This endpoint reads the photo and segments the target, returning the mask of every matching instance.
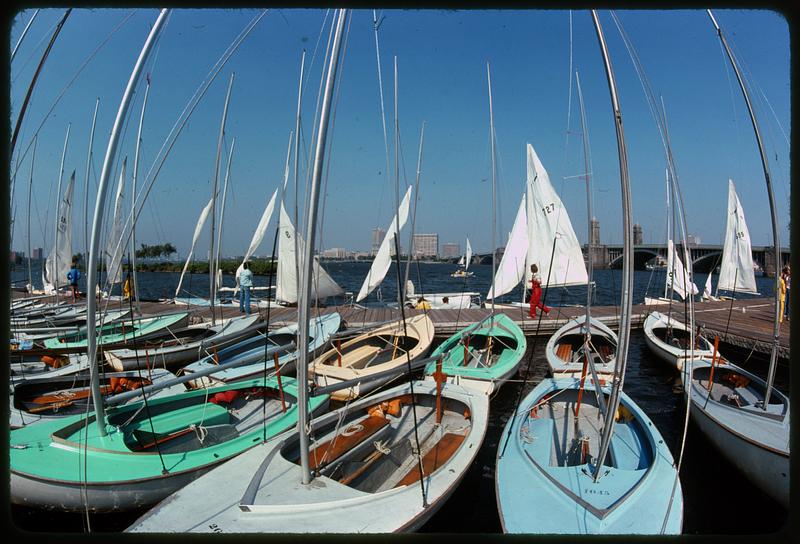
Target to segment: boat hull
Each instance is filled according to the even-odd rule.
[[[692,358],[692,354],[688,352],[684,349],[664,342],[656,333],[657,328],[666,328],[669,322],[673,329],[677,329],[688,333],[688,329],[683,323],[664,315],[659,312],[652,312],[646,317],[643,328],[645,335],[645,341],[648,347],[657,357],[677,370],[682,371],[684,366],[685,361]],[[695,359],[710,358],[714,355],[713,350],[705,349],[695,349],[693,355]],[[703,338],[702,342],[707,343]]]
[[[581,317],[569,321],[555,332],[549,339],[545,348],[546,359],[551,373],[555,378],[580,378],[583,370],[583,358],[573,362],[568,362],[559,357],[557,345],[568,336],[581,336],[580,342],[582,345],[583,329],[586,320]],[[613,373],[616,360],[616,348],[618,340],[616,334],[604,324],[595,318],[590,318],[590,325],[593,342],[598,342],[597,337],[604,337],[612,347],[613,351],[611,358],[602,363],[595,362],[595,371],[599,377],[608,377]]]

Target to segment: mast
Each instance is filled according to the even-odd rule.
[[[84,263],[85,267],[88,263],[89,253],[88,219],[88,209],[89,181],[92,157],[93,153],[93,142],[96,123],[97,113],[99,106],[99,96],[96,101],[89,141],[86,168],[85,182],[84,199]]]
[[[13,156],[16,142],[24,115],[26,111],[33,89],[53,45],[65,22],[73,8],[68,8],[59,22],[56,27],[46,49],[43,54],[38,66],[30,83],[21,107],[20,111],[12,137],[9,157]]]
[[[588,229],[587,248],[587,272],[588,272],[586,311],[585,318],[584,347],[588,358],[589,343],[591,339],[590,318],[590,309],[592,301],[593,254],[591,240],[592,242],[592,207],[590,187],[590,176],[588,136],[583,98],[578,72],[575,71],[580,110],[581,130],[584,152],[584,177],[586,185],[587,209],[587,225]]]
[[[218,275],[221,271],[219,265],[221,246],[221,239],[223,227],[224,212],[226,203],[226,197],[230,171],[231,167],[233,153],[235,145],[235,137],[232,141],[226,165],[226,171],[223,186],[223,192],[219,227],[217,237],[215,263],[214,275],[215,279],[215,287],[217,284],[217,279]]]
[[[53,264],[53,269],[52,274],[54,277],[50,279],[55,287],[56,297],[56,305],[58,306],[60,301],[58,296],[59,284],[58,252],[59,212],[59,207],[61,196],[61,190],[64,168],[64,164],[71,126],[71,123],[68,123],[61,160],[60,167],[56,201],[56,219],[54,222],[54,227]]]
[[[771,352],[767,383],[762,409],[766,412],[773,385],[777,359],[777,350],[779,343],[780,319],[780,309],[778,301],[778,296],[780,285],[779,269],[781,264],[780,243],[777,213],[768,163],[757,120],[748,92],[736,61],[719,26],[716,21],[710,9],[707,12],[714,26],[737,76],[738,82],[748,109],[758,146],[769,199],[773,238],[775,249],[775,302],[773,332],[773,343]]]
[[[398,103],[398,76],[397,57],[395,54],[394,59],[394,117],[395,139],[395,205],[396,215],[395,230],[394,237],[399,241],[396,245],[397,253],[396,257],[399,264],[400,256],[400,248],[399,244],[400,228],[400,223],[399,210],[400,206],[399,189],[399,157],[400,153],[399,142],[399,126]],[[399,307],[403,307],[405,286],[400,285],[397,294]]]
[[[405,301],[406,293],[406,287],[408,283],[412,256],[413,240],[415,229],[415,224],[420,182],[421,169],[422,153],[424,138],[425,121],[423,121],[421,129],[416,176],[415,185],[415,196],[414,207],[412,215],[412,222],[410,231],[409,246],[404,278],[402,285],[403,297],[402,295],[401,303]]]
[[[491,246],[492,256],[492,273],[493,283],[496,273],[496,176],[495,153],[495,143],[493,117],[493,107],[491,85],[490,65],[487,61],[487,76],[489,104],[490,122],[490,135],[492,166],[492,230]],[[495,312],[495,298],[493,295],[491,306],[491,315],[493,316]]]
[[[150,32],[134,67],[121,100],[109,140],[102,168],[95,208],[87,270],[87,313],[86,317],[87,335],[87,353],[90,364],[92,398],[95,410],[97,430],[101,437],[106,437],[105,415],[100,387],[96,357],[96,310],[97,302],[95,294],[95,287],[97,283],[97,273],[96,266],[106,193],[113,163],[116,154],[120,133],[132,96],[134,89],[146,60],[170,10],[162,9]]]
[[[633,276],[633,252],[632,241],[631,196],[628,174],[627,155],[625,144],[621,110],[617,95],[616,84],[612,67],[602,30],[596,11],[592,9],[592,15],[604,62],[615,120],[621,184],[623,221],[623,269],[621,307],[621,314],[618,338],[618,346],[613,385],[604,423],[600,447],[595,468],[594,477],[595,483],[599,478],[602,465],[607,453],[614,426],[614,417],[620,401],[620,393],[624,380],[629,345],[630,327],[630,316],[632,308]]]
[[[32,255],[30,231],[31,209],[33,175],[33,173],[38,136],[34,136],[33,149],[30,172],[28,202],[27,227],[28,251],[28,283],[31,294],[33,291],[32,278],[31,263]]]
[[[672,238],[672,220],[673,218],[671,212],[671,190],[669,174],[669,170],[668,167],[665,171],[666,201],[666,208],[667,222],[666,235],[668,243]],[[673,260],[672,251],[668,248],[671,254],[667,256],[669,261],[664,288],[664,298],[669,297],[670,277],[671,268]]]
[[[18,49],[20,45],[27,33],[30,27],[37,15],[39,11],[38,7],[34,12],[19,38],[18,41],[13,50],[10,57],[9,64],[13,61]]]
[[[136,187],[140,149],[142,139],[141,137],[144,117],[150,88],[151,83],[148,73],[147,80],[138,127],[132,177],[131,208],[131,245],[132,249],[131,260],[131,264],[133,279],[135,303],[137,311],[141,313],[140,306],[138,282],[136,275],[136,250],[135,227],[136,223],[134,216],[136,197]]]
[[[301,109],[303,90],[304,67],[306,51],[302,51],[300,73],[298,83],[298,93],[296,109],[296,114],[294,148],[294,160],[293,171],[295,195],[294,204],[294,223],[299,229],[299,186],[298,182],[299,170],[299,143],[301,119]],[[295,273],[296,282],[300,281],[300,265],[298,256],[299,252],[298,240],[297,236],[294,237]],[[287,158],[286,170],[288,175],[288,168],[289,154]],[[284,201],[285,196],[282,196],[281,202]],[[299,285],[294,288],[298,290]]]
[[[309,207],[307,218],[304,271],[301,281],[301,290],[298,297],[299,346],[308,345],[309,329],[309,316],[312,282],[317,213],[319,201],[319,191],[325,154],[325,148],[332,96],[338,63],[342,34],[347,13],[347,9],[339,9],[328,68],[317,138],[309,198]],[[311,482],[309,463],[309,440],[306,430],[308,418],[308,392],[306,380],[302,379],[298,389],[298,424],[300,448],[302,484],[306,485]],[[308,351],[301,348],[297,366],[297,377],[306,377],[308,370]]]
[[[216,265],[214,261],[214,242],[216,202],[212,205],[211,212],[211,221],[210,240],[209,263],[210,293],[209,298],[211,311],[212,325],[216,325],[215,303],[216,291],[216,280],[215,275]],[[225,101],[218,139],[217,152],[215,164],[215,168],[214,181],[212,193],[212,197],[215,201],[216,199],[220,167],[220,161],[229,102],[235,73],[231,73]]]

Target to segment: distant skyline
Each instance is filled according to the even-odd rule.
[[[416,233],[439,233],[439,245],[470,239],[475,254],[491,251],[491,163],[486,63],[490,62],[498,163],[497,247],[503,245],[525,186],[525,143],[533,144],[566,207],[580,242],[587,242],[587,224],[581,136],[574,71],[579,71],[586,110],[592,162],[593,204],[603,244],[621,243],[621,226],[617,150],[606,79],[589,11],[545,10],[382,10],[379,39],[389,155],[385,152],[371,9],[352,11],[332,128],[319,247],[371,251],[373,228],[386,229],[394,213],[393,61],[397,55],[401,141],[401,190],[415,180],[421,124],[426,122]],[[303,105],[299,195],[302,203],[327,28],[321,33],[327,10],[270,9],[220,72],[180,135],[155,183],[137,228],[137,243],[172,243],[186,256],[199,212],[210,198],[218,133],[228,79],[235,72],[220,183],[230,145],[235,142],[222,239],[223,255],[244,255],[267,200],[282,182],[289,134],[294,127],[301,52],[307,50]],[[707,244],[723,243],[728,179],[734,179],[755,247],[772,244],[768,202],[752,128],[735,77],[704,10],[620,10],[616,13],[635,47],[657,98],[662,95],[687,213],[688,231]],[[58,95],[66,89],[38,134],[32,191],[31,246],[51,250],[61,152],[68,123],[71,127],[62,185],[76,171],[73,224],[73,253],[84,251],[84,181],[89,134],[96,98],[100,99],[90,182],[90,213],[112,123],[129,73],[158,11],[154,9],[73,9],[35,87],[11,164],[11,172]],[[213,65],[259,9],[177,9],[173,11],[146,68],[152,83],[143,130],[139,190],[172,126]],[[779,215],[781,244],[788,247],[790,94],[788,25],[779,13],[765,10],[714,10],[747,75],[769,157]],[[664,161],[660,139],[633,65],[609,11],[599,13],[615,70],[625,129],[633,198],[633,220],[642,225],[644,243],[663,243],[666,235]],[[9,68],[12,129],[32,75],[62,9],[41,9]],[[16,220],[10,249],[27,252],[27,203],[31,156],[29,151],[17,169],[12,205]],[[130,175],[145,80],[142,76],[128,116],[112,179],[115,186],[123,157],[129,157],[125,210],[130,210]],[[34,10],[24,10],[11,22],[9,50],[13,49]],[[271,254],[277,211],[256,255]],[[207,223],[195,250],[196,259],[205,259],[210,244]],[[293,214],[295,189],[290,178],[286,207]],[[411,217],[401,235],[403,248],[409,245]],[[110,210],[114,190],[110,188],[105,207]]]

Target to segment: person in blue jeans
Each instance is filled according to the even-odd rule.
[[[239,284],[241,289],[239,303],[240,301],[240,313],[250,314],[250,291],[252,287],[252,273],[249,269],[249,265],[246,261],[243,265],[243,268],[239,274]]]

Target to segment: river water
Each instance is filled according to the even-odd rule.
[[[787,520],[787,511],[752,485],[712,446],[694,424],[690,421],[680,476],[684,501],[684,534],[763,534],[779,530]],[[420,531],[426,533],[500,533],[501,528],[496,506],[494,479],[495,457],[504,426],[520,394],[524,396],[548,374],[543,350],[548,339],[528,337],[528,348],[517,377],[502,388],[492,400],[488,431],[477,460],[467,472],[455,493]],[[641,330],[634,329],[631,335],[629,357],[624,390],[652,419],[677,460],[680,450],[685,412],[683,396],[674,388],[677,373],[650,353]],[[436,263],[412,264],[409,276],[417,293],[476,291],[484,297],[490,287],[492,265],[473,265],[474,276],[464,279],[450,278],[455,265]],[[87,524],[83,515],[43,512],[12,505],[12,521],[18,528],[29,531],[78,532],[86,530]],[[357,293],[370,267],[369,262],[327,262],[323,266],[346,291]],[[175,273],[139,273],[138,278],[140,296],[149,299],[173,296],[179,275]],[[594,276],[596,287],[594,305],[619,305],[621,270],[596,270]],[[665,275],[663,271],[635,271],[633,303],[642,303],[645,294],[659,297],[663,292]],[[92,531],[113,532],[122,530],[144,512],[92,515],[89,521]],[[547,294],[547,304],[552,306],[585,305],[586,290],[586,286],[551,289]],[[378,292],[371,294],[367,301],[396,300],[397,274],[394,264]],[[744,353],[736,363],[765,378],[768,362],[762,355]],[[196,296],[207,296],[209,289],[208,275],[186,275],[183,287]],[[780,361],[775,385],[787,394],[789,387],[788,362]],[[773,295],[772,279],[757,276],[757,284],[762,297]],[[18,266],[12,273],[12,280],[27,279],[27,269]],[[256,276],[253,284],[266,287],[275,278]],[[520,287],[507,296],[507,300],[521,300]],[[700,289],[706,280],[705,273],[696,276]],[[222,284],[233,285],[233,277],[225,277]],[[33,278],[42,276],[34,269]]]

